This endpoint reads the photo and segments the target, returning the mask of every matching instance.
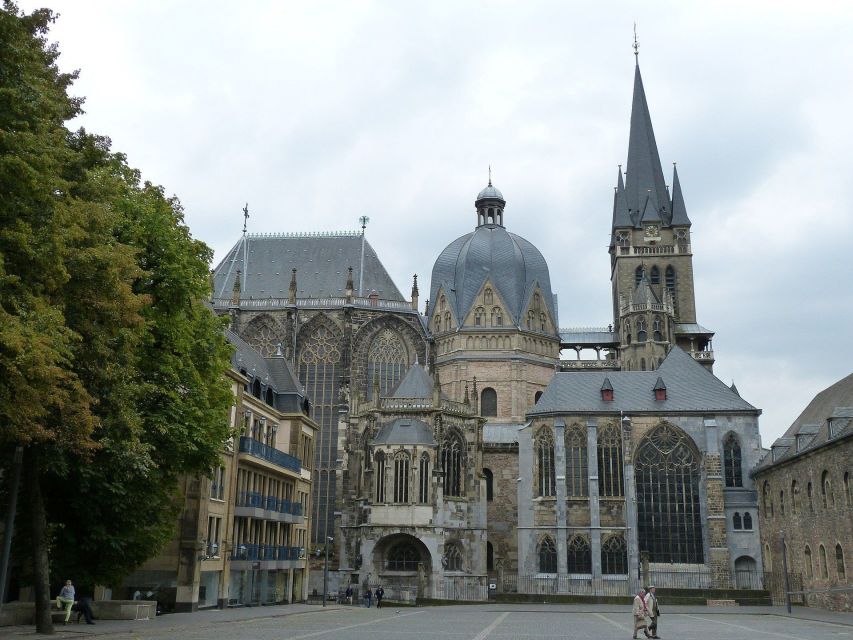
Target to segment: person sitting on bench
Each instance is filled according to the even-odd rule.
[[[71,614],[72,606],[74,605],[75,597],[75,589],[70,579],[65,581],[65,583],[56,599],[56,604],[58,609],[62,609],[64,607],[66,612],[64,624],[68,624]]]

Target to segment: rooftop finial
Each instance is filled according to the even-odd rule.
[[[243,229],[243,234],[245,235],[247,231],[247,221],[249,217],[248,204],[249,203],[246,203],[242,211],[243,211],[244,222]]]
[[[492,186],[491,171],[491,166],[489,163],[488,170],[488,186]]]
[[[637,24],[635,20],[634,25],[634,37],[633,46],[635,58],[638,64],[639,41],[637,35]]]
[[[366,227],[370,220],[369,216],[364,215],[359,218],[360,225],[361,223],[362,234],[364,234]]]

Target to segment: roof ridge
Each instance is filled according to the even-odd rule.
[[[249,233],[244,236],[250,239],[266,239],[293,238],[322,237],[359,237],[362,235],[360,231],[309,231],[305,232],[278,232],[256,233]]]

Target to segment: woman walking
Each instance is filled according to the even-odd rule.
[[[648,631],[647,617],[648,613],[644,599],[645,593],[645,589],[640,589],[633,601],[632,611],[634,620],[634,626],[633,639],[637,640],[637,631],[642,629],[647,639],[651,637]]]

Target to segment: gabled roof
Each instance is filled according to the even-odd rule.
[[[431,399],[433,395],[434,385],[434,381],[428,372],[417,361],[409,367],[409,368],[398,384],[392,392],[390,397],[397,398]]]
[[[214,298],[230,298],[237,271],[241,271],[241,298],[288,298],[292,268],[297,269],[297,298],[323,298],[344,296],[348,267],[354,267],[355,295],[359,295],[359,279],[362,239],[361,233],[336,233],[332,234],[251,234],[241,237],[214,270]],[[395,285],[370,244],[364,240],[364,256],[363,295],[367,296],[375,289],[380,299],[403,301],[403,297]]]
[[[632,296],[632,302],[635,304],[660,304],[659,298],[651,287],[644,269],[640,281],[636,286]]]
[[[742,412],[756,414],[760,411],[737,395],[726,385],[676,345],[671,350],[657,371],[589,371],[557,372],[537,404],[527,413],[528,417],[551,414],[590,413],[612,414],[616,412],[636,413],[707,412]],[[667,387],[667,400],[656,401],[653,391],[659,377]],[[601,399],[601,390],[605,380],[609,380],[614,392],[614,401],[606,402]]]
[[[250,345],[237,334],[229,329],[225,329],[225,337],[235,347],[231,359],[232,368],[239,372],[243,372],[251,379],[256,379],[271,389],[275,395],[275,407],[283,411],[296,411],[301,409],[302,401],[305,397],[305,391],[287,359],[282,355],[276,355],[266,358],[262,356]]]
[[[377,445],[419,445],[436,446],[436,441],[434,437],[432,427],[423,421],[409,418],[399,418],[383,426],[370,444]]]

